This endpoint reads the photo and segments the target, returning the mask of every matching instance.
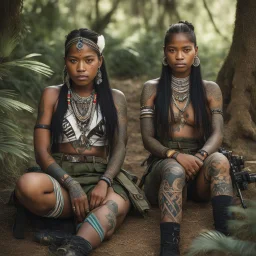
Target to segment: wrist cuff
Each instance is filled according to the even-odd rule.
[[[109,178],[103,175],[104,176],[101,176],[100,180],[101,180],[105,181],[108,185],[108,187],[112,187],[113,181]]]

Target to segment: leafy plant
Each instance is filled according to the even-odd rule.
[[[235,206],[229,207],[229,212],[237,218],[229,221],[229,230],[233,236],[228,237],[216,231],[208,231],[203,233],[193,241],[186,256],[192,256],[210,252],[214,252],[223,253],[230,255],[238,255],[249,256],[256,255],[256,202],[250,201],[248,209],[242,209],[241,207]]]
[[[21,167],[24,160],[28,160],[31,147],[24,143],[21,128],[16,120],[17,118],[17,111],[26,111],[33,112],[33,108],[15,99],[17,95],[14,91],[8,89],[8,83],[5,83],[5,79],[9,78],[14,79],[12,68],[25,68],[45,76],[51,76],[53,72],[46,64],[30,59],[41,55],[34,53],[21,58],[12,58],[10,57],[14,50],[24,37],[26,31],[25,27],[21,24],[20,16],[23,0],[13,0],[3,4],[0,17],[0,21],[4,22],[5,26],[0,25],[1,28],[0,33],[0,78],[1,82],[0,97],[0,147],[1,179],[6,181],[15,177]]]

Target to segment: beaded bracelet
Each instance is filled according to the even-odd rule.
[[[108,187],[112,187],[112,183],[111,179],[105,176],[101,176],[100,180],[101,180],[105,181],[108,185]]]

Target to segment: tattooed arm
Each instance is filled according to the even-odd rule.
[[[112,179],[118,174],[122,165],[124,161],[126,151],[127,137],[127,106],[126,99],[124,95],[121,91],[112,89],[113,97],[115,105],[117,110],[118,120],[118,129],[115,134],[114,138],[114,142],[112,153],[109,160],[107,168],[105,174],[106,176],[111,178]]]
[[[205,86],[206,94],[208,102],[208,106],[211,112],[213,110],[217,111],[215,113],[211,113],[212,131],[211,135],[206,142],[202,149],[206,151],[209,155],[214,152],[216,152],[221,145],[223,140],[223,116],[218,112],[222,111],[223,103],[222,95],[221,91],[219,87],[216,83],[207,81],[207,83],[205,80]]]
[[[122,92],[118,90],[112,89],[112,92],[115,106],[117,110],[118,122],[118,128],[116,131],[114,136],[112,152],[108,162],[107,168],[104,174],[104,176],[112,181],[117,174],[119,173],[125,158],[127,139],[127,106],[125,97]],[[99,206],[103,202],[107,195],[108,183],[103,180],[99,180],[98,184],[95,186],[90,195],[91,200],[90,201],[90,209],[93,209]]]
[[[51,155],[51,143],[50,139],[51,137],[50,130],[46,129],[38,128],[34,132],[34,147],[36,160],[44,172],[55,178],[60,184],[68,190],[71,200],[72,206],[75,206],[77,210],[76,213],[78,220],[83,221],[81,220],[85,218],[86,212],[89,208],[86,195],[82,189],[79,183],[74,180],[56,163],[54,159]],[[38,124],[50,126],[52,117],[59,94],[60,88],[59,86],[46,87],[42,94],[38,110],[38,116],[36,124]]]
[[[145,149],[149,151],[152,154],[161,158],[165,158],[168,148],[162,145],[155,137],[154,118],[150,117],[147,117],[140,119],[140,121],[142,138]],[[154,103],[156,95],[158,80],[151,80],[147,82],[146,82],[143,88],[140,101],[141,105],[141,107],[144,106],[148,106],[154,108]]]

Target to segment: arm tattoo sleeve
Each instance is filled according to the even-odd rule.
[[[154,121],[153,117],[146,117],[140,119],[141,130],[142,138],[145,149],[149,151],[152,154],[161,158],[165,158],[168,148],[162,145],[155,137]],[[140,99],[141,107],[149,106],[153,108],[154,102],[153,98],[156,92],[156,85],[150,84],[144,86],[141,96],[141,101]]]
[[[60,184],[68,190],[70,190],[72,187],[72,192],[73,190],[74,185],[79,185],[78,187],[81,188],[78,182],[74,180],[56,163],[52,163],[46,168],[45,173],[49,174],[51,176],[57,180]]]
[[[166,153],[169,148],[166,147],[161,144],[158,140],[154,138],[155,131],[154,127],[153,118],[142,118],[140,122],[141,126],[141,130],[143,143],[146,150],[147,150],[152,154],[161,158],[165,158],[166,157]]]
[[[65,183],[65,178],[66,180],[69,176],[57,163],[53,163],[51,164],[46,168],[45,173],[49,174],[51,176],[57,180],[61,185],[64,185]]]
[[[211,135],[206,142],[202,149],[206,151],[209,155],[214,152],[216,152],[221,145],[223,140],[223,123],[224,123],[222,115],[218,114],[219,115],[214,114],[213,116],[212,114],[212,133]]]
[[[115,97],[115,104],[117,109],[118,119],[118,128],[115,134],[114,138],[113,147],[109,160],[106,171],[103,175],[109,178],[112,179],[119,173],[120,169],[121,168],[124,161],[126,151],[127,135],[127,106],[126,101],[123,95],[116,95],[119,97]]]
[[[211,115],[212,119],[211,118],[212,126],[212,133],[211,135],[206,142],[202,149],[206,151],[209,155],[214,152],[216,152],[221,145],[223,140],[223,135],[224,125],[222,107],[222,94],[220,89],[217,84],[213,83],[211,83],[206,87],[207,97],[207,98],[211,99],[209,105],[211,111]]]

